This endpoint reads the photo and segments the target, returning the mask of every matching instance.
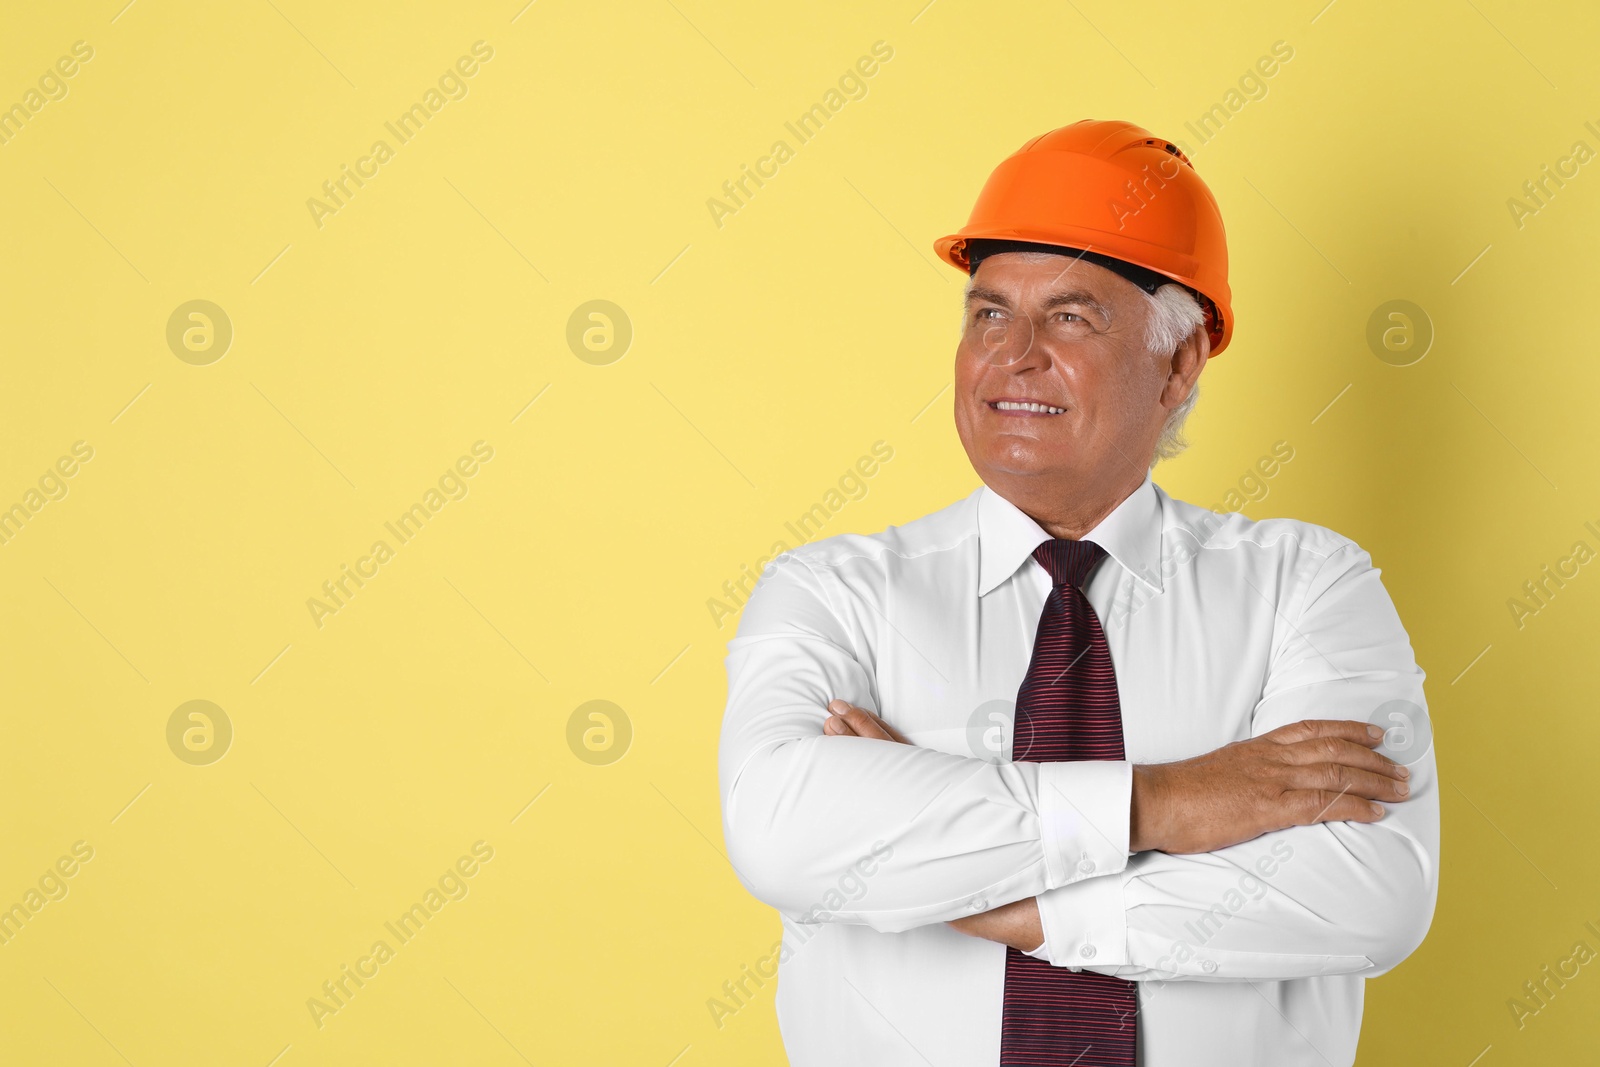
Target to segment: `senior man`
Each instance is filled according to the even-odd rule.
[[[1275,1067],[1353,1063],[1367,978],[1393,968],[1424,939],[1437,890],[1438,800],[1420,668],[1371,557],[1348,538],[1310,523],[1215,513],[1171,498],[1149,477],[1153,463],[1176,452],[1202,369],[1230,340],[1233,325],[1222,224],[1216,202],[1178,147],[1128,122],[1082,121],[1031,140],[992,174],[965,229],[935,244],[944,260],[970,273],[954,375],[955,428],[983,486],[945,509],[877,534],[832,536],[785,553],[764,570],[728,650],[729,693],[719,756],[725,839],[740,881],[785,916],[775,1006],[792,1064]]]

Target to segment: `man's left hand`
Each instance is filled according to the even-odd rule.
[[[910,743],[907,739],[880,717],[871,712],[840,700],[834,700],[828,705],[829,717],[824,725],[824,733],[833,736],[858,736],[886,740],[906,744]]]
[[[1022,952],[1036,951],[1045,941],[1036,900],[1030,897],[981,913],[949,921],[948,925],[964,934],[1005,944]],[[828,706],[829,716],[824,725],[824,734],[830,736],[858,736],[906,744],[911,743],[880,716],[841,700],[834,700]]]

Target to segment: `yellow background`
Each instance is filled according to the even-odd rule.
[[[1519,227],[1506,202],[1600,125],[1599,19],[1591,5],[1510,2],[985,5],[963,0],[785,6],[679,1],[344,4],[113,1],[31,6],[0,35],[0,106],[19,100],[80,39],[95,53],[0,151],[1,507],[17,502],[80,439],[95,455],[0,551],[4,712],[0,907],[19,900],[77,840],[95,854],[0,952],[0,1062],[98,1064],[779,1063],[770,985],[719,1030],[705,1004],[780,936],[776,915],[744,893],[722,857],[714,762],[732,620],[717,628],[706,606],[880,439],[895,454],[824,532],[871,531],[939,509],[977,485],[951,428],[949,386],[961,276],[932,258],[931,241],[961,225],[988,170],[1031,136],[1082,117],[1125,117],[1195,147],[1192,123],[1281,39],[1295,54],[1193,159],[1227,218],[1238,332],[1206,376],[1187,455],[1156,470],[1172,494],[1211,506],[1281,439],[1296,451],[1248,513],[1322,522],[1358,540],[1379,562],[1426,672],[1444,788],[1443,886],[1431,937],[1401,969],[1369,984],[1361,1063],[1576,1063],[1593,1053],[1600,978],[1588,966],[1519,1030],[1506,1003],[1600,924],[1593,660],[1600,582],[1588,565],[1519,629],[1506,602],[1599,525],[1590,331],[1600,174],[1591,163]],[[481,839],[495,856],[320,1029],[305,1004]],[[480,439],[495,455],[338,613],[316,626],[306,605]],[[320,229],[306,205],[480,39],[494,57]],[[716,226],[706,204],[881,39],[894,57],[735,214]],[[1367,318],[1391,298],[1423,307],[1437,335],[1421,362],[1397,368],[1368,349]],[[623,708],[634,734],[624,758],[603,767],[581,761],[566,740],[573,710],[596,698]],[[185,764],[165,740],[173,709],[199,698],[223,708],[235,734],[220,762]],[[168,317],[195,298],[220,305],[235,333],[223,359],[191,366],[167,347]],[[634,338],[620,361],[592,366],[567,346],[568,316],[596,298],[624,309]]]

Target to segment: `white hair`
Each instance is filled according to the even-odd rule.
[[[1146,327],[1146,345],[1152,355],[1167,359],[1204,323],[1205,315],[1198,302],[1187,288],[1175,283],[1160,285],[1154,294],[1145,293],[1149,311]],[[1188,446],[1182,432],[1183,427],[1198,398],[1199,384],[1197,379],[1185,400],[1169,412],[1162,426],[1151,465],[1178,455]]]

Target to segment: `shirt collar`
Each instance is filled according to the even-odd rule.
[[[1147,471],[1144,482],[1082,538],[1098,543],[1117,563],[1156,592],[1161,592],[1160,562],[1162,521],[1158,491]],[[1022,510],[985,485],[979,490],[978,515],[980,560],[978,596],[986,595],[1016,572],[1038,545],[1052,537]]]

